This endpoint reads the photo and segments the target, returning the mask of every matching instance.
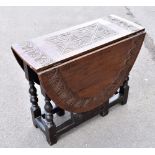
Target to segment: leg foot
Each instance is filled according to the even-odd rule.
[[[65,111],[59,107],[57,107],[58,111],[56,114],[61,117],[62,116],[66,115],[65,114]]]
[[[47,141],[49,144],[50,145],[56,144],[57,142],[57,136],[55,135],[56,131],[56,128],[52,125],[53,126],[46,124],[45,127],[46,137]]]
[[[108,115],[109,111],[107,110],[100,112],[100,115],[103,117],[107,115]]]
[[[128,82],[129,78],[127,78],[127,80],[122,84],[124,85],[120,87],[120,92],[119,90],[120,95],[122,98],[122,102],[119,104],[124,105],[127,103],[127,102],[129,90],[129,87]]]
[[[107,115],[108,115],[109,111],[109,101],[107,101],[104,106],[101,112],[100,113],[101,116],[103,117]]]

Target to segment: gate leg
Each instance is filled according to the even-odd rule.
[[[35,87],[35,85],[33,81],[29,81],[30,88],[29,89],[30,97],[30,101],[32,104],[31,108],[32,120],[35,127],[37,128],[37,123],[36,125],[35,118],[36,118],[40,116],[41,116],[41,110],[39,106],[38,105],[37,91]]]

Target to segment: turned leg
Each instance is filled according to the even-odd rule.
[[[45,113],[45,126],[46,138],[49,144],[51,145],[56,143],[57,142],[56,129],[55,123],[53,121],[53,107],[51,103],[50,104],[50,99],[49,97],[45,95],[45,107],[44,105]]]
[[[122,105],[123,105],[127,103],[128,96],[129,88],[128,82],[129,78],[128,76],[127,80],[124,81],[123,86],[120,87],[120,89],[119,93],[122,98],[121,106]]]
[[[102,110],[101,109],[100,115],[104,117],[105,116],[109,113],[109,99],[107,102],[106,101]]]
[[[37,125],[35,121],[35,118],[39,117],[40,115],[41,117],[41,111],[39,106],[38,105],[37,90],[36,89],[33,81],[29,81],[30,89],[29,87],[30,99],[31,104],[32,102],[31,110],[32,118],[34,126],[37,127]]]

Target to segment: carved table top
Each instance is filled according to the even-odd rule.
[[[22,59],[34,70],[37,71],[44,70],[44,68],[48,68],[50,66],[59,64],[64,61],[90,51],[91,50],[107,44],[118,40],[119,39],[126,37],[130,35],[141,31],[145,29],[139,25],[136,24],[127,20],[114,15],[111,15],[106,18],[102,19],[102,18],[76,26],[70,28],[65,30],[60,31],[46,35],[17,44],[13,44],[12,46],[12,50]]]

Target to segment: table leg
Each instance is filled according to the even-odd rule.
[[[123,105],[127,103],[128,95],[129,91],[129,87],[128,82],[129,78],[128,76],[127,80],[124,81],[123,86],[120,87],[120,92],[119,90],[120,95],[124,98],[123,99],[121,103],[121,105]]]
[[[100,113],[100,115],[104,117],[105,116],[109,113],[109,99],[106,103],[105,101],[105,105]]]
[[[45,113],[45,130],[46,138],[49,144],[51,145],[56,143],[57,142],[56,127],[55,123],[53,121],[53,107],[51,103],[50,104],[50,99],[46,94],[45,96],[45,107],[44,105]]]
[[[30,89],[29,87],[30,99],[31,104],[32,102],[31,110],[32,118],[34,126],[37,127],[37,125],[35,121],[35,118],[39,117],[40,115],[41,117],[41,110],[39,106],[38,105],[37,91],[35,87],[35,85],[33,81],[29,81]]]

